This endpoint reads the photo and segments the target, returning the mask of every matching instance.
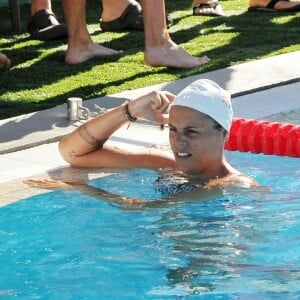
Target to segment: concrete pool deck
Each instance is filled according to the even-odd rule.
[[[121,103],[126,99],[135,97],[154,89],[171,91],[175,94],[191,82],[199,78],[209,78],[217,82],[231,93],[233,98],[234,117],[255,118],[263,118],[283,112],[300,109],[300,70],[296,62],[300,61],[300,51],[299,51],[249,62],[219,70],[192,76],[187,78],[139,89],[84,101],[84,105],[94,112],[94,104],[106,108],[111,108]],[[43,173],[53,177],[58,176],[53,170],[60,168],[60,174],[64,170],[64,177],[67,173],[73,176],[79,172],[74,168],[69,168],[65,162],[60,158],[57,148],[57,141],[80,125],[84,121],[71,122],[67,120],[67,113],[66,104],[55,108],[16,117],[0,121],[0,206],[4,205],[36,193],[42,193],[37,189],[33,190],[21,182],[23,178]],[[117,143],[123,143],[146,147],[160,145],[167,146],[167,130],[161,131],[155,125],[143,122],[139,122],[131,125],[129,129],[125,126],[115,133],[113,140]],[[80,169],[80,173],[86,178],[90,178],[100,171]]]

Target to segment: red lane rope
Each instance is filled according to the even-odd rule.
[[[271,122],[263,120],[248,119],[238,118],[234,118],[231,127],[229,137],[225,145],[225,150],[245,152],[260,153],[269,155],[273,155],[295,157],[300,157],[300,125],[288,124],[287,123]]]

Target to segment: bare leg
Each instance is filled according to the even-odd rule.
[[[6,68],[10,67],[11,62],[8,57],[4,54],[0,52],[0,68],[4,67]]]
[[[31,3],[31,15],[33,15],[39,11],[42,10],[47,10],[52,11],[52,7],[51,2],[50,0],[32,0]]]
[[[160,66],[164,66],[178,68],[191,68],[203,65],[209,61],[208,57],[193,57],[182,48],[172,41],[167,30],[165,14],[165,4],[164,0],[141,0],[144,21],[145,39],[145,51],[144,56],[146,64],[155,67]]]
[[[100,22],[100,28],[104,31],[108,31],[115,32],[127,30],[133,30],[144,31],[144,25],[141,6],[138,0],[102,0],[103,8],[101,16],[99,20]],[[173,22],[170,16],[166,15],[167,28],[171,27]]]
[[[102,4],[103,8],[102,12],[101,19],[106,22],[116,19],[120,16],[130,3],[135,3],[135,1],[131,0],[102,0]]]
[[[65,60],[69,64],[76,64],[84,62],[95,57],[113,55],[121,52],[100,45],[93,42],[91,38],[87,29],[85,10],[86,0],[63,0],[63,4],[68,30],[68,47]]]

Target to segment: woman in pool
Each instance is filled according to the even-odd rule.
[[[92,119],[77,129],[59,143],[60,152],[63,158],[73,166],[86,167],[149,168],[158,168],[168,167],[180,172],[179,180],[174,181],[178,188],[171,194],[163,187],[169,184],[162,179],[159,190],[167,197],[184,192],[192,192],[195,196],[200,193],[196,190],[208,190],[214,187],[236,186],[241,187],[249,187],[258,185],[254,180],[233,168],[227,161],[224,155],[224,144],[228,136],[232,120],[232,111],[230,95],[213,81],[206,79],[201,79],[193,82],[184,89],[176,96],[166,91],[160,92],[154,91],[122,105]],[[127,150],[114,147],[109,143],[108,139],[120,126],[129,121],[133,122],[138,118],[169,125],[169,141],[173,153],[152,149]],[[58,186],[66,188],[72,187],[65,183]],[[50,182],[46,181],[45,187],[49,186]],[[169,108],[169,116],[165,114]],[[170,190],[174,190],[174,183]],[[52,187],[56,186],[54,181]]]

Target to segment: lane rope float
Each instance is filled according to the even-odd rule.
[[[262,120],[238,118],[234,118],[231,127],[229,137],[225,144],[225,149],[231,151],[250,152],[255,154],[262,153],[268,155],[273,155],[295,157],[300,157],[300,125],[291,124],[287,123],[273,122]]]

